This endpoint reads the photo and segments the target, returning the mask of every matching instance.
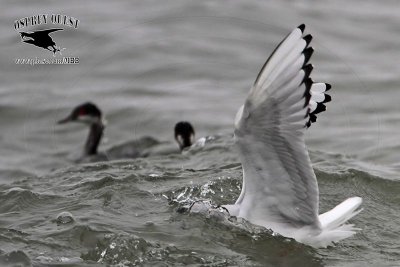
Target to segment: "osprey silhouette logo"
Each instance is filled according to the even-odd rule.
[[[38,14],[40,15],[35,15],[18,19],[14,21],[14,29],[19,33],[21,38],[21,42],[35,46],[42,49],[49,50],[55,58],[58,51],[61,56],[61,51],[65,49],[57,45],[55,40],[58,38],[56,32],[72,29],[73,30],[77,29],[80,22],[79,20],[73,17],[67,15],[55,14]]]
[[[60,47],[58,47],[49,34],[50,34],[54,32],[64,30],[60,28],[56,28],[54,29],[50,29],[42,30],[31,32],[20,32],[21,37],[21,41],[25,43],[30,44],[46,49],[50,51],[55,55],[56,52],[61,52]]]

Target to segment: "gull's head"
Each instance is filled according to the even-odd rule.
[[[178,143],[181,150],[192,145],[194,141],[195,132],[193,127],[190,123],[185,121],[180,121],[182,122],[178,122],[175,126],[174,133],[175,139]]]
[[[86,102],[74,108],[70,114],[65,118],[61,120],[58,121],[58,124],[62,124],[70,122],[79,122],[87,124],[91,124],[102,123],[102,113],[98,107],[94,104],[90,102]]]

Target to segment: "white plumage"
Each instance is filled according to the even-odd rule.
[[[235,121],[235,138],[243,168],[243,182],[241,194],[234,205],[225,205],[231,215],[244,218],[252,223],[266,227],[284,236],[293,238],[300,242],[316,247],[324,247],[334,242],[353,235],[357,229],[344,223],[360,211],[356,209],[361,205],[362,199],[358,197],[349,198],[328,212],[318,216],[319,194],[317,182],[304,140],[304,132],[316,119],[316,114],[326,109],[324,104],[332,99],[325,92],[330,89],[330,84],[320,83],[314,83],[309,76],[312,70],[312,65],[307,64],[314,50],[308,45],[312,39],[311,35],[302,36],[306,26],[300,25],[287,36],[274,51],[262,68],[244,104],[238,111]]]

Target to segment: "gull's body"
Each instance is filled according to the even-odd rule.
[[[324,247],[332,243],[353,235],[357,229],[343,223],[358,213],[357,209],[361,204],[362,200],[358,197],[349,198],[333,209],[319,216],[319,194],[317,181],[313,170],[304,139],[304,133],[311,123],[316,121],[316,114],[326,109],[324,103],[330,101],[330,96],[324,93],[330,89],[330,85],[323,83],[314,83],[309,76],[312,70],[312,65],[306,65],[313,52],[312,48],[308,46],[312,38],[311,35],[303,36],[305,25],[300,25],[280,43],[263,67],[249,93],[244,105],[238,111],[235,121],[235,140],[239,153],[243,169],[243,182],[241,194],[234,205],[225,205],[231,215],[244,218],[254,224],[263,226],[284,236],[293,238],[300,242],[316,247]]]

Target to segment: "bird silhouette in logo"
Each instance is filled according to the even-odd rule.
[[[41,47],[50,51],[55,55],[56,52],[60,52],[60,48],[56,47],[56,43],[53,40],[49,35],[51,33],[57,31],[63,30],[64,29],[57,28],[55,29],[51,29],[43,30],[32,32],[20,32],[21,37],[23,42],[34,45],[38,47]]]

